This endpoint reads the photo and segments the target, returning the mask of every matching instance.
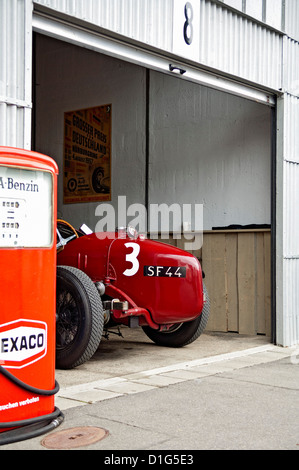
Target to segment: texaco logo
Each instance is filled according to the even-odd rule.
[[[5,324],[0,325],[0,364],[6,368],[15,368],[19,369],[39,360],[46,355],[47,349],[47,324],[43,322],[23,319],[19,319]]]

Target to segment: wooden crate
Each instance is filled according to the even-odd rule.
[[[203,237],[203,245],[201,250],[192,253],[200,259],[205,275],[204,281],[210,297],[211,311],[207,329],[211,331],[234,332],[252,335],[258,334],[271,335],[271,230],[225,230],[205,231]],[[160,240],[183,248],[184,239],[176,240],[171,236],[168,240]]]
[[[243,334],[263,334],[270,336],[271,330],[271,230],[242,231],[212,231],[204,234],[204,241],[202,249],[202,266],[206,276],[205,281],[211,300],[211,311],[210,318],[207,328],[214,331],[234,331]]]

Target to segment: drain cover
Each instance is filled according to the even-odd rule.
[[[78,427],[65,430],[54,433],[48,436],[42,440],[41,444],[45,447],[51,449],[69,449],[89,445],[99,441],[108,436],[109,432],[104,429],[90,426],[84,427]]]

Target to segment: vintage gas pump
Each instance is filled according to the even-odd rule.
[[[55,380],[55,354],[56,322],[55,318],[56,290],[56,218],[57,202],[56,198],[58,169],[56,164],[51,158],[35,152],[4,147],[0,147],[0,445],[26,439],[44,433],[60,424],[64,416],[54,405],[54,395],[58,390],[58,385]]]

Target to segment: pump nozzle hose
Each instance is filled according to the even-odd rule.
[[[18,421],[0,423],[0,428],[17,428],[12,430],[1,432],[0,434],[0,446],[39,436],[52,430],[59,426],[64,421],[64,415],[56,406],[53,413],[45,415]],[[55,394],[59,391],[59,385],[55,379],[55,389],[49,390],[40,389],[29,385],[17,378],[2,366],[0,366],[0,373],[16,385],[23,389],[32,393],[44,396],[51,396]]]
[[[59,385],[55,379],[55,388],[51,390],[45,390],[33,387],[17,378],[3,367],[4,366],[0,366],[0,373],[6,377],[9,380],[20,387],[32,393],[35,393],[40,395],[49,396],[56,394],[59,390]]]
[[[37,429],[37,424],[33,421],[37,418],[33,418],[30,420],[24,420],[27,421],[32,421],[32,423],[9,431],[3,432],[0,436],[0,446],[17,442],[40,436],[55,429],[64,421],[64,416],[59,409],[60,415],[49,422],[49,418],[39,423],[40,427]]]

